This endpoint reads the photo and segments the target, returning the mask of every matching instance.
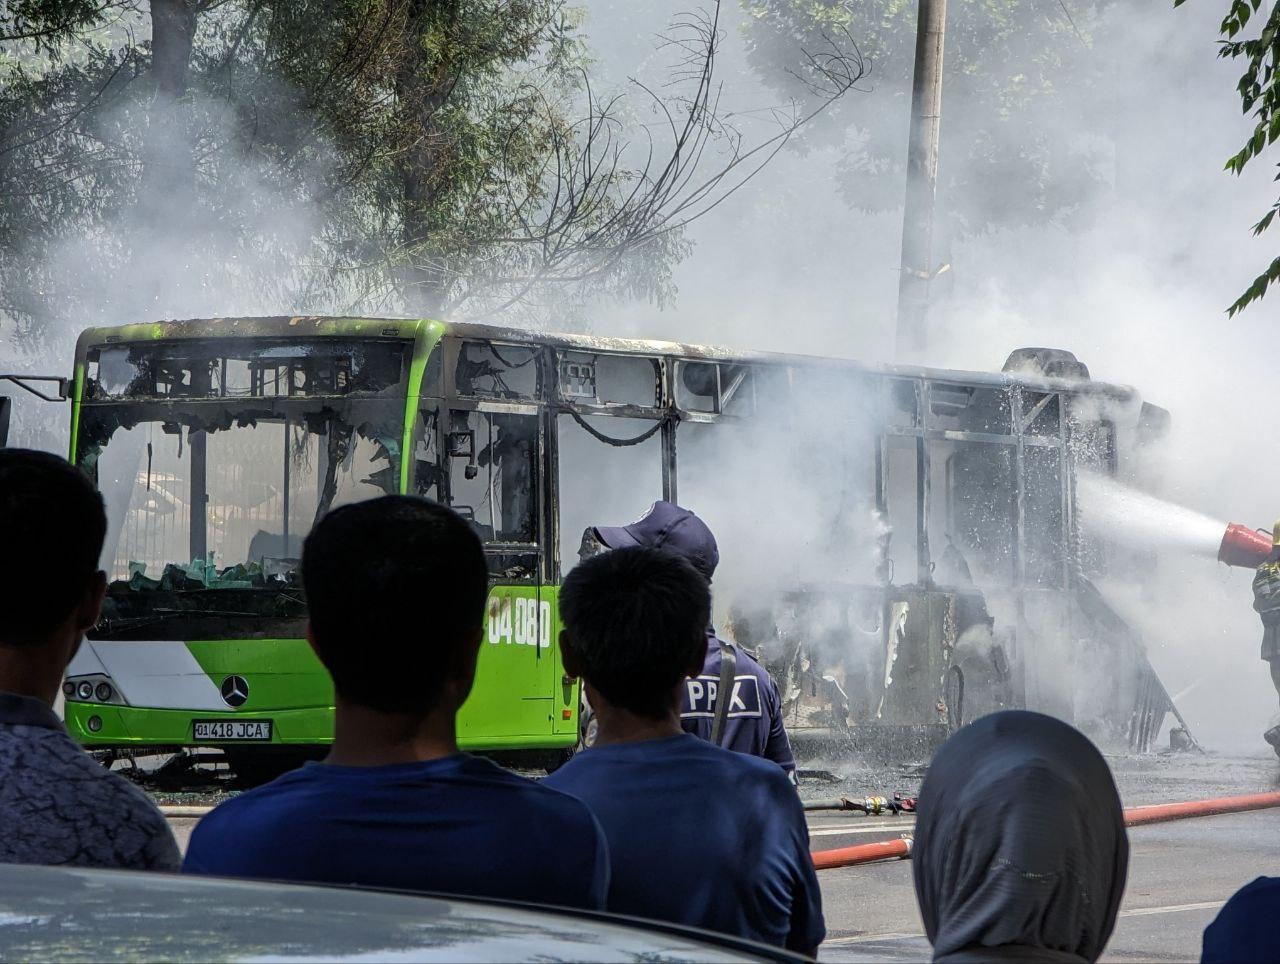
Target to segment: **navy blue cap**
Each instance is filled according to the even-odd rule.
[[[601,543],[612,549],[630,546],[642,546],[667,550],[684,557],[710,580],[719,562],[718,548],[714,535],[702,520],[693,512],[668,501],[658,501],[637,521],[622,527],[596,527],[596,533]]]

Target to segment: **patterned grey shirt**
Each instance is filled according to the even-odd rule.
[[[181,859],[173,834],[155,805],[142,791],[121,776],[105,769],[72,740],[62,723],[47,705],[35,698],[0,692],[0,862],[66,865],[153,870],[177,870]]]

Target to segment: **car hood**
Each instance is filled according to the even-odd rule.
[[[500,961],[536,959],[542,961],[717,961],[791,959],[783,952],[673,928],[649,929],[605,916],[555,912],[537,907],[346,888],[316,887],[164,874],[23,865],[0,866],[0,960],[85,961],[404,961],[439,960]]]

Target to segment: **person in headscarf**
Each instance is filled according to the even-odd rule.
[[[920,792],[913,858],[914,884],[925,928],[937,962],[1021,961],[1088,962],[1097,961],[1114,927],[1126,877],[1129,850],[1118,793],[1106,761],[1083,733],[1047,715],[1024,711],[1003,711],[982,718],[955,733],[936,753]]]

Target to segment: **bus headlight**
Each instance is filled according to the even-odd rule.
[[[63,692],[68,700],[78,702],[92,702],[103,704],[128,705],[115,682],[112,678],[104,674],[90,674],[68,678],[63,684]]]

